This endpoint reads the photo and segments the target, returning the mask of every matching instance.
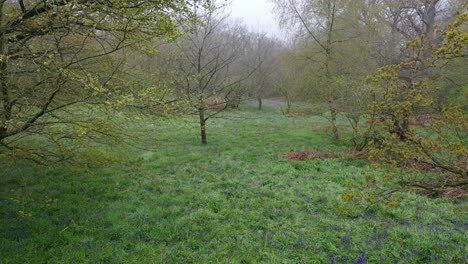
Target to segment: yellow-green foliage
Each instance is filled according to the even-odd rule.
[[[403,67],[410,68],[410,71],[417,71],[416,64],[416,60],[408,63],[404,63],[397,65],[390,65],[379,68],[375,75],[367,78],[368,82],[370,83],[368,91],[370,96],[372,97],[369,106],[370,111],[375,115],[385,118],[388,120],[398,120],[406,118],[414,113],[415,106],[427,106],[431,105],[432,101],[428,96],[430,92],[430,89],[426,81],[409,84],[400,78],[400,73]],[[395,124],[386,124],[390,126]]]
[[[152,61],[148,55],[142,59],[134,56],[143,53],[143,46],[149,46],[154,50],[156,41],[161,42],[182,35],[181,24],[194,22],[191,5],[186,1],[141,1],[137,4],[133,1],[114,0],[110,1],[45,1],[0,1],[0,157],[33,160],[41,164],[49,164],[59,162],[95,164],[108,162],[115,158],[108,155],[106,149],[129,139],[126,129],[121,125],[122,113],[134,113],[135,109],[149,111],[164,116],[177,106],[162,77],[167,78],[167,74],[161,74],[157,63],[147,64]],[[136,79],[130,70],[138,66],[141,74],[149,77]]]
[[[465,56],[467,55],[468,39],[468,32],[466,32],[468,20],[468,13],[464,13],[458,15],[453,23],[447,24],[447,29],[444,34],[444,43],[434,53],[440,56],[451,57]]]
[[[394,207],[398,205],[398,201],[393,196],[394,193],[399,190],[398,188],[394,189],[388,187],[395,179],[387,175],[382,175],[376,176],[375,174],[362,169],[361,173],[364,179],[364,183],[356,186],[349,182],[346,189],[347,190],[341,193],[341,198],[351,209],[355,207],[367,209],[374,205],[378,204],[386,208],[390,207]],[[346,210],[344,206],[338,208],[337,213],[343,215],[351,215],[350,210]]]
[[[427,175],[405,171],[398,175],[381,175],[377,176],[372,172],[363,170],[362,175],[364,182],[360,183],[350,182],[340,197],[346,205],[340,206],[336,212],[341,215],[353,215],[353,209],[367,209],[374,205],[382,206],[386,208],[398,206],[394,193],[414,184],[432,189],[438,189],[453,186],[460,186],[466,184],[468,148],[466,144],[468,127],[468,117],[460,106],[448,106],[441,109],[433,107],[433,102],[436,96],[434,84],[427,76],[429,71],[437,71],[438,63],[465,56],[468,47],[466,25],[468,18],[467,13],[458,16],[452,24],[448,25],[447,30],[444,34],[445,41],[428,59],[426,55],[428,50],[423,36],[419,39],[407,43],[406,47],[412,54],[410,61],[394,65],[388,65],[381,68],[372,76],[367,77],[368,87],[368,99],[367,128],[364,134],[368,141],[370,159],[379,162],[374,164],[372,168],[376,169],[383,163],[394,167],[399,166],[411,167],[426,164],[447,170],[460,176],[458,181],[449,183],[443,178],[427,180]],[[419,127],[411,125],[410,120],[416,117],[421,113],[431,113],[425,123]]]
[[[416,127],[410,126],[410,118],[416,116],[419,110],[435,111],[431,107],[433,103],[433,93],[435,89],[424,75],[424,71],[436,68],[441,58],[446,60],[465,54],[468,45],[467,34],[461,27],[468,20],[468,14],[462,14],[450,25],[444,35],[445,41],[440,48],[436,49],[433,56],[421,61],[419,54],[426,49],[424,45],[424,38],[407,43],[407,48],[411,49],[414,56],[412,61],[383,67],[378,70],[375,75],[368,77],[369,89],[369,95],[372,101],[369,106],[371,122],[381,121],[381,125],[372,127],[380,136],[380,142],[370,141],[370,159],[403,165],[411,165],[416,162],[424,163],[450,171],[466,177],[467,173],[466,157],[468,153],[466,142],[468,126],[468,119],[465,113],[461,111],[459,106],[445,108],[435,114],[427,121],[423,127]],[[401,78],[405,73],[407,78]]]

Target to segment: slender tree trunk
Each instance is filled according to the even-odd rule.
[[[199,110],[200,126],[201,134],[201,138],[202,144],[207,144],[206,126],[205,109],[201,107]]]
[[[0,142],[5,138],[7,134],[7,130],[6,123],[11,117],[11,112],[12,108],[11,106],[7,84],[7,77],[6,73],[7,69],[6,46],[6,41],[4,32],[0,32],[0,106],[2,107],[0,110],[1,114],[0,115]],[[0,1],[0,25],[3,25],[3,11],[4,1]]]
[[[337,112],[334,106],[334,102],[333,97],[330,97],[328,101],[330,111],[331,115],[331,122],[333,137],[334,140],[338,140],[340,138],[339,135],[338,129],[336,123]]]
[[[258,100],[258,110],[261,111],[262,109],[262,98],[259,97]]]
[[[331,125],[333,136],[332,136],[334,140],[338,140],[340,138],[339,135],[338,129],[336,123],[337,111],[335,107],[335,104],[333,95],[332,78],[330,73],[329,66],[330,57],[331,56],[327,55],[326,64],[326,83],[328,96],[328,100],[327,101],[331,116]]]
[[[327,38],[326,42],[325,51],[326,56],[325,67],[325,72],[326,84],[328,92],[328,104],[331,115],[331,124],[333,135],[333,139],[338,141],[339,137],[338,129],[336,123],[337,110],[336,109],[334,99],[334,91],[332,83],[333,82],[331,73],[330,68],[330,64],[333,58],[333,50],[332,33],[334,32],[334,28],[336,9],[336,4],[333,0],[329,6]]]
[[[394,118],[392,121],[393,121],[394,129],[389,132],[394,133],[399,136],[400,141],[405,141],[409,138],[407,138],[407,134],[409,129],[409,117],[406,115],[404,115],[403,118],[399,119]]]
[[[432,54],[432,45],[434,45],[435,37],[435,32],[436,28],[434,26],[436,23],[436,12],[437,12],[436,8],[437,4],[440,0],[433,0],[428,3],[426,7],[424,19],[425,19],[425,35],[426,41],[428,46],[426,50],[423,51],[423,59],[425,59],[429,58]]]

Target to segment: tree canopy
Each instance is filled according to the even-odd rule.
[[[115,0],[109,1],[59,0],[41,1],[11,1],[1,0],[0,5],[0,142],[2,146],[1,152],[11,155],[30,158],[40,162],[45,159],[60,160],[68,159],[83,149],[83,138],[99,140],[116,137],[118,133],[113,132],[103,107],[120,103],[111,101],[122,100],[127,97],[121,95],[126,93],[125,88],[115,76],[122,63],[113,56],[118,51],[145,40],[150,40],[156,37],[172,38],[180,34],[178,25],[181,21],[192,18],[188,1],[142,1],[138,0],[130,1]],[[27,140],[33,134],[44,138],[43,142],[36,146]],[[83,111],[69,111],[74,107],[79,106]]]

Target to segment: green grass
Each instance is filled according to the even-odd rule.
[[[367,162],[351,158],[341,158],[300,162],[284,160],[284,152],[309,148],[324,151],[342,151],[350,149],[345,141],[333,142],[330,138],[326,119],[312,116],[289,118],[280,115],[277,109],[266,107],[261,113],[253,106],[245,106],[242,110],[226,113],[224,119],[210,120],[208,124],[208,146],[199,144],[198,130],[195,119],[185,119],[160,125],[148,124],[152,129],[145,134],[144,150],[128,149],[131,157],[114,166],[86,171],[67,168],[38,168],[27,162],[0,161],[0,263],[359,263],[364,260],[368,263],[466,263],[468,230],[466,205],[453,203],[444,199],[430,199],[408,192],[398,194],[399,205],[391,208],[376,206],[369,211],[357,211],[351,216],[337,215],[337,210],[343,203],[339,197],[348,183],[359,184],[364,182],[361,170],[382,174],[388,173],[382,169],[372,170]],[[345,137],[349,136],[349,131],[340,131]],[[341,121],[340,126],[346,126],[346,122]]]

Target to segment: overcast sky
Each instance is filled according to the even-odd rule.
[[[281,37],[281,33],[278,26],[278,25],[272,12],[273,8],[273,4],[268,0],[231,0],[232,4],[230,6],[232,13],[231,13],[233,18],[239,18],[243,20],[250,30],[258,32],[265,32],[273,36]]]

